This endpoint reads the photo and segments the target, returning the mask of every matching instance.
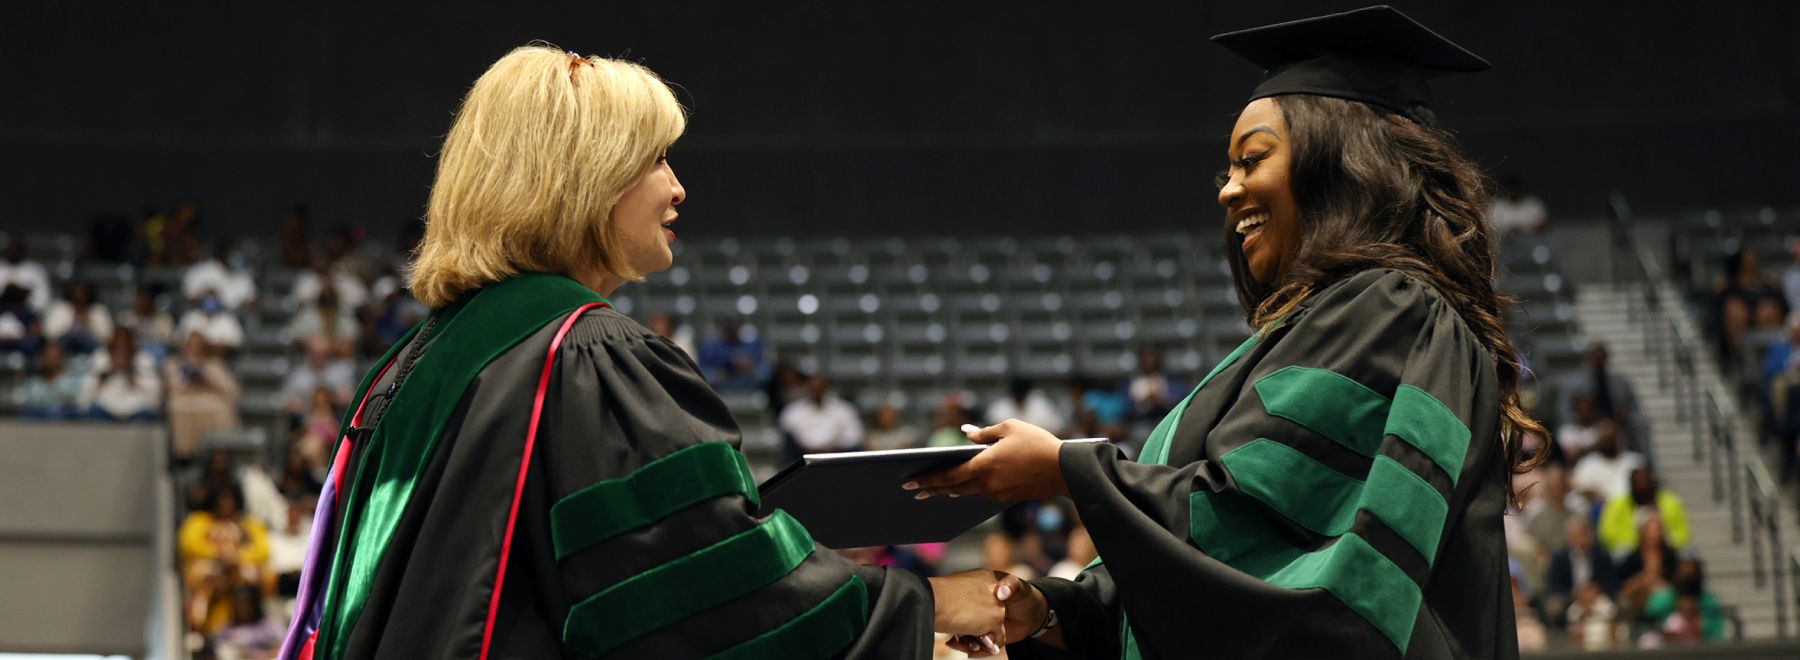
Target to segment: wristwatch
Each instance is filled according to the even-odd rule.
[[[1047,607],[1047,616],[1043,625],[1035,632],[1028,637],[1032,640],[1040,637],[1058,625],[1059,621],[1057,613],[1053,608]]]

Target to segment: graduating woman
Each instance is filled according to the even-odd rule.
[[[322,497],[293,624],[280,658],[394,658],[725,657],[729,658],[924,657],[930,653],[934,599],[926,580],[904,571],[857,565],[814,544],[805,528],[783,512],[757,519],[757,495],[732,417],[684,351],[612,309],[604,298],[624,283],[671,266],[676,208],[687,195],[666,160],[666,149],[684,132],[685,116],[666,84],[641,65],[527,46],[502,57],[473,85],[446,139],[428,208],[426,234],[408,274],[410,289],[432,313],[380,360],[356,392]],[[983,598],[946,599],[962,608],[934,619],[951,632],[995,632],[1004,610],[988,591]],[[993,576],[960,582],[977,591],[992,583]],[[930,584],[942,590],[960,583],[953,577]]]
[[[1512,658],[1517,652],[1501,518],[1524,430],[1542,430],[1518,405],[1519,363],[1500,319],[1506,300],[1494,290],[1495,244],[1484,218],[1484,177],[1434,122],[1425,80],[1447,72],[1484,70],[1488,64],[1385,6],[1214,37],[1269,72],[1237,119],[1219,187],[1226,251],[1254,335],[1221,361],[1155,430],[1135,463],[1110,445],[1061,445],[1043,430],[1013,420],[970,434],[993,447],[958,468],[905,484],[927,495],[978,493],[1006,501],[1063,495],[1072,498],[1102,558],[1073,581],[1002,579],[995,591],[1009,603],[1007,634],[1013,658],[1065,653],[1088,658]]]

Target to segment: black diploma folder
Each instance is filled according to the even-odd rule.
[[[935,497],[916,501],[915,492],[902,489],[901,485],[918,475],[933,472],[965,462],[986,449],[987,445],[972,444],[959,446],[856,452],[808,454],[758,486],[763,517],[780,508],[801,522],[819,544],[836,549],[948,541],[1002,511],[1007,505],[983,496]],[[1105,442],[1105,439],[1079,439],[1064,442]]]

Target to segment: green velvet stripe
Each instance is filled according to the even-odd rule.
[[[564,641],[583,653],[600,656],[626,642],[739,597],[777,581],[797,568],[814,550],[813,542],[803,526],[781,509],[754,528],[624,580],[576,604],[569,613],[563,632]]]
[[[1386,456],[1380,456],[1373,462],[1359,508],[1368,511],[1419,551],[1429,566],[1434,560],[1437,547],[1448,513],[1447,503],[1442,495],[1427,481],[1396,461]]]
[[[1363,488],[1362,480],[1338,472],[1288,445],[1265,438],[1258,438],[1225,454],[1221,459],[1243,493],[1259,500],[1276,512],[1300,525],[1325,536],[1336,536],[1349,530],[1355,516],[1355,506]]]
[[[1354,379],[1326,369],[1289,366],[1262,377],[1254,385],[1269,415],[1292,421],[1364,456],[1375,456],[1384,438],[1384,427],[1390,403],[1388,399]]]
[[[1470,430],[1449,408],[1431,394],[1415,386],[1402,384],[1396,392],[1386,425],[1386,433],[1399,437],[1418,448],[1442,468],[1454,484],[1459,478],[1470,440]]]
[[[1162,420],[1147,439],[1137,462],[1141,463],[1161,465],[1167,464],[1173,433],[1182,415],[1195,395],[1215,377],[1235,362],[1259,342],[1263,333],[1254,333],[1230,353],[1213,368],[1187,396],[1184,400]]]
[[[730,495],[744,495],[754,509],[760,506],[756,484],[743,454],[727,442],[705,442],[680,449],[643,466],[629,475],[592,484],[557,502],[550,510],[553,543],[558,560],[614,536],[650,525],[671,514],[708,499]]]
[[[1346,534],[1324,549],[1303,555],[1267,579],[1270,584],[1291,589],[1320,588],[1326,590],[1381,631],[1404,655],[1422,602],[1422,594],[1417,584],[1390,560],[1355,534]]]
[[[423,352],[364,448],[344,493],[346,505],[326,591],[323,617],[316,647],[321,660],[341,657],[350,630],[354,627],[422,470],[429,464],[442,431],[476,376],[494,359],[550,323],[588,303],[605,301],[589,289],[567,277],[536,273],[522,275],[485,287],[465,303],[444,309],[431,346]],[[485,529],[490,522],[497,536],[503,520],[470,523]]]
[[[750,660],[821,659],[834,657],[855,640],[859,632],[866,627],[868,615],[868,591],[861,579],[853,576],[824,601],[792,620],[759,636],[710,657],[714,660]]]
[[[1190,495],[1190,538],[1196,547],[1209,556],[1254,577],[1265,579],[1297,558],[1304,552],[1273,532],[1252,500],[1238,494],[1198,491]]]

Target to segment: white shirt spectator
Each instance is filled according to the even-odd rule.
[[[339,272],[332,274],[331,281],[341,308],[347,310],[354,310],[365,304],[369,298],[369,291],[362,281],[351,275]],[[293,284],[293,299],[299,307],[311,306],[316,302],[325,283],[324,279],[313,269],[298,273]]]
[[[48,273],[44,266],[28,260],[22,260],[16,263],[9,263],[0,259],[0,291],[9,286],[17,286],[29,292],[28,303],[32,309],[41,312],[48,307],[52,299],[52,295]]]
[[[803,450],[811,452],[847,451],[858,449],[862,443],[863,427],[859,415],[854,406],[832,395],[826,395],[821,403],[814,403],[811,397],[803,397],[791,402],[783,409],[779,422],[782,429],[791,434]]]
[[[318,387],[324,387],[331,391],[331,397],[334,405],[342,405],[353,397],[358,375],[350,361],[345,359],[328,360],[321,366],[316,366],[310,358],[291,371],[285,380],[282,391],[284,405],[291,413],[300,414],[311,409],[314,393]]]
[[[1581,426],[1572,422],[1563,424],[1556,432],[1556,440],[1566,454],[1584,454],[1593,448],[1597,441],[1599,434],[1598,429],[1592,426]]]
[[[75,305],[66,300],[59,300],[52,304],[43,321],[43,328],[45,336],[53,340],[58,339],[75,329],[76,323]],[[87,310],[87,328],[96,341],[103,343],[112,336],[113,326],[111,316],[106,307],[98,303],[92,303]]]
[[[1800,313],[1800,239],[1795,239],[1795,262],[1791,264],[1783,271],[1781,280],[1789,311]]]
[[[211,345],[235,349],[241,346],[244,340],[243,328],[235,315],[227,312],[208,314],[202,310],[194,309],[183,315],[177,331],[177,340],[180,341],[193,332],[200,332]]]
[[[1508,199],[1501,195],[1496,195],[1491,202],[1489,212],[1490,221],[1496,232],[1502,235],[1521,233],[1533,233],[1541,230],[1546,223],[1547,211],[1541,199],[1533,195],[1526,195],[1516,200]]]
[[[1618,456],[1610,458],[1599,452],[1592,452],[1582,457],[1571,472],[1570,482],[1573,492],[1595,492],[1608,499],[1629,492],[1631,471],[1645,464],[1643,457],[1636,452],[1622,451]]]
[[[1009,396],[1004,396],[988,405],[984,418],[989,425],[997,424],[1008,419],[1017,419],[1055,433],[1061,433],[1065,430],[1066,422],[1063,415],[1042,391],[1032,390],[1026,396],[1022,405]]]
[[[289,326],[289,330],[296,341],[307,341],[313,338],[323,338],[353,342],[359,339],[361,328],[352,312],[339,310],[335,315],[328,328],[325,316],[316,307],[308,306],[299,312]]]
[[[200,262],[188,268],[183,277],[183,296],[188,300],[199,300],[209,291],[214,292],[226,309],[236,310],[256,299],[256,288],[253,280],[248,272],[234,271],[215,258]]]
[[[96,407],[115,418],[124,419],[143,412],[156,413],[161,406],[161,386],[154,359],[149,353],[139,350],[133,361],[134,378],[127,378],[123,373],[111,373],[111,357],[103,351],[97,352],[93,359],[92,368],[84,381],[81,402],[83,408]]]

